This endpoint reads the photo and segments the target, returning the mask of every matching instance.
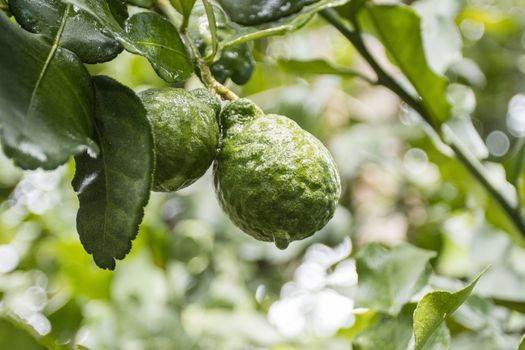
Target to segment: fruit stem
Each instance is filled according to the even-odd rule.
[[[190,52],[195,70],[200,72],[199,77],[202,83],[210,90],[224,99],[232,101],[240,98],[232,91],[215,79],[209,67],[203,59],[198,49],[190,38],[184,33],[180,33],[181,37],[190,51]],[[157,6],[161,13],[177,28],[178,26],[178,15],[176,11],[168,0],[157,0]]]
[[[320,15],[350,41],[361,55],[365,59],[375,72],[377,76],[377,83],[389,89],[396,94],[422,117],[425,122],[431,126],[443,143],[447,144],[452,150],[455,157],[485,189],[489,194],[498,204],[521,235],[525,238],[525,223],[520,211],[520,203],[515,204],[501,193],[501,191],[485,175],[486,172],[483,166],[477,159],[473,159],[469,154],[457,141],[451,140],[447,142],[443,139],[443,135],[440,127],[433,123],[429,112],[419,99],[408,92],[392,77],[383,69],[368,50],[362,38],[357,21],[354,18],[354,30],[347,27],[340,19],[336,11],[331,9],[320,10]]]

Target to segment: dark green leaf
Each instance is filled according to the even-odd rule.
[[[324,9],[339,6],[346,4],[349,0],[320,0],[304,7],[298,12],[278,20],[260,26],[240,27],[235,33],[228,37],[221,43],[221,47],[230,47],[242,43],[265,37],[276,35],[282,35],[288,32],[294,31],[305,25],[318,12]]]
[[[183,80],[189,77],[193,71],[192,66],[184,45],[175,27],[160,15],[152,12],[139,13],[128,19],[125,24],[126,30],[124,30],[114,16],[106,1],[100,0],[62,0],[75,5],[92,15],[107,30],[120,42],[127,51],[146,57],[160,77],[171,83]]]
[[[77,54],[82,61],[88,63],[96,63],[108,61],[116,57],[123,50],[119,42],[103,33],[94,19],[84,11],[74,11],[69,4],[65,4],[60,0],[10,0],[10,8],[17,21],[27,30],[36,33],[45,35],[49,40],[53,40],[58,32],[62,19],[65,15],[65,26],[59,44]],[[109,1],[118,4],[115,0]]]
[[[222,7],[234,22],[248,26],[252,26],[274,21],[300,11],[305,5],[317,2],[319,0],[277,0],[271,1],[249,0],[218,0]]]
[[[519,346],[517,350],[525,350],[525,335],[523,335],[520,341],[520,342]]]
[[[421,33],[421,20],[414,10],[407,6],[399,5],[373,5],[368,7],[366,11],[362,11],[364,18],[371,27],[374,33],[382,43],[393,61],[401,70],[414,87],[421,99],[423,104],[429,112],[432,123],[437,126],[448,120],[452,111],[446,97],[446,90],[448,82],[443,76],[439,76],[430,68],[425,55]]]
[[[168,21],[158,14],[152,13],[140,13],[133,16],[126,21],[126,31],[134,45],[138,53],[144,56],[148,59],[159,76],[168,82],[175,82],[183,80],[189,77],[192,73],[193,69],[184,45],[175,27]]]
[[[125,39],[125,34],[122,28],[122,24],[117,20],[108,3],[108,2],[101,0],[62,0],[63,2],[72,4],[85,11],[91,15],[106,29],[117,39],[122,42],[129,44]]]
[[[481,276],[481,273],[477,278],[464,288],[454,293],[445,291],[436,291],[428,293],[420,300],[414,313],[414,323],[415,345],[416,350],[424,349],[425,345],[444,321],[449,316],[460,306],[465,302],[470,295],[477,282]]]
[[[356,261],[359,280],[359,289],[357,303],[362,306],[394,314],[398,312],[405,303],[409,301],[412,296],[418,292],[426,285],[431,272],[429,260],[435,256],[434,252],[423,250],[407,244],[403,244],[395,247],[390,251],[377,244],[370,244],[360,251]]]
[[[0,320],[0,349],[6,349],[41,350],[45,350],[46,348],[38,342],[34,333],[25,326],[13,320],[2,317]]]
[[[36,35],[29,33],[13,24],[4,14],[0,12],[0,107],[0,123],[2,127],[2,138],[6,155],[14,159],[17,165],[29,169],[39,168],[52,169],[66,162],[71,154],[77,154],[88,149],[96,153],[98,149],[96,145],[89,137],[92,131],[93,103],[93,92],[88,73],[75,55],[68,51],[50,45]],[[59,34],[54,42],[59,42]]]
[[[76,173],[72,184],[79,197],[80,207],[77,217],[77,228],[83,245],[88,253],[92,254],[97,265],[103,268],[114,269],[115,265],[114,259],[122,259],[130,250],[132,241],[136,235],[143,216],[143,209],[149,198],[153,167],[153,145],[151,128],[146,117],[146,112],[137,96],[128,88],[106,77],[93,77],[96,94],[96,117],[95,128],[101,150],[100,156],[95,159],[86,154],[76,157]]]

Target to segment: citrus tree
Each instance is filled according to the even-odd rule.
[[[17,263],[5,267],[0,346],[13,349],[68,348],[245,349],[245,348],[304,349],[518,349],[525,328],[525,223],[523,209],[524,85],[523,24],[489,16],[475,5],[455,1],[380,2],[371,0],[0,0],[0,127],[5,181],[0,193],[6,199],[0,228],[5,232],[4,262],[15,254]],[[79,204],[75,222],[80,242],[49,243],[58,232],[72,231],[51,207],[32,209],[43,197],[28,197],[24,190],[37,169],[60,172],[51,191],[60,191],[69,209],[78,207],[67,194],[75,192]],[[355,113],[344,108],[364,91],[383,94],[375,103],[389,105],[399,120],[376,123],[316,122],[314,111],[328,95],[339,96],[325,116]],[[367,205],[402,213],[404,235],[401,239],[381,239],[366,234],[367,215],[374,211],[362,206],[370,186],[393,203],[381,205],[382,198],[368,199]],[[184,194],[212,167],[215,195],[228,218],[207,227],[198,208],[207,201]],[[47,301],[34,312],[17,310],[16,294],[20,288],[37,283],[29,271],[44,271],[51,285],[28,288]],[[39,233],[31,239],[19,277],[27,279],[18,283],[14,274],[19,257],[7,244],[34,223]],[[243,268],[251,271],[243,289],[225,283],[233,297],[207,295],[210,288],[229,275],[242,280]],[[147,250],[147,260],[124,265],[120,271],[116,263],[132,251],[132,242],[138,235],[139,246],[133,250]],[[115,320],[119,326],[106,340],[96,322]],[[105,300],[106,316],[90,317],[93,300]],[[284,253],[248,237],[234,238],[222,233],[243,231],[257,240],[272,242]],[[491,57],[506,33],[510,39],[504,57]],[[236,251],[242,252],[245,243],[259,248],[244,253],[242,267],[236,266]],[[213,333],[213,329],[230,318],[237,329]],[[502,79],[512,97],[507,111],[500,110],[509,98],[496,86]],[[222,302],[245,311],[213,314]],[[310,91],[319,80],[335,79],[339,95],[334,92],[333,83],[322,83],[315,94]],[[285,50],[303,35],[303,51]],[[139,62],[125,74],[113,74],[127,62]],[[188,306],[203,299],[211,305],[198,311]],[[383,178],[403,178],[392,191]],[[159,327],[141,329],[140,315]],[[525,8],[520,1],[511,1],[518,16]],[[496,33],[487,43],[481,40],[486,29]],[[382,229],[388,232],[395,221],[382,221]],[[242,302],[247,293],[255,294],[255,301]],[[299,266],[292,278],[286,266]],[[169,209],[175,198],[183,209]],[[396,148],[410,146],[401,158]],[[304,82],[286,91],[292,81]],[[250,324],[251,330],[235,331]]]

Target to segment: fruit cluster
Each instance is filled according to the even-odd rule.
[[[267,115],[249,99],[239,99],[229,103],[221,110],[221,101],[203,88],[189,92],[176,88],[149,89],[140,95],[148,113],[148,118],[153,128],[156,162],[153,191],[175,191],[190,185],[203,175],[213,162],[214,183],[217,196],[222,208],[233,222],[244,231],[259,240],[274,242],[282,250],[292,241],[307,238],[323,227],[333,215],[341,192],[339,177],[332,156],[319,140],[301,128],[292,120],[280,115]]]

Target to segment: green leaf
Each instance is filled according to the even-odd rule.
[[[389,316],[385,316],[375,325],[369,328],[358,335],[352,344],[352,349],[357,350],[407,350],[412,334],[412,315],[416,305],[412,303],[404,306],[396,317]]]
[[[273,22],[258,26],[242,27],[238,29],[235,33],[225,39],[221,44],[221,48],[230,47],[242,43],[266,37],[278,35],[283,35],[289,32],[294,31],[300,28],[310,21],[316,13],[324,9],[340,6],[345,4],[350,0],[320,0],[310,5],[304,6],[300,11],[296,13]]]
[[[137,6],[145,8],[150,8],[154,6],[155,0],[125,0],[126,2],[131,4]]]
[[[93,101],[93,92],[88,73],[76,56],[69,51],[48,44],[40,37],[23,30],[10,21],[4,14],[0,12],[0,82],[0,123],[2,127],[2,138],[5,154],[14,159],[18,166],[28,169],[35,169],[39,167],[46,169],[53,169],[67,161],[71,154],[77,154],[89,149],[95,153],[99,150],[96,145],[89,137],[92,131]],[[60,35],[56,35],[55,44],[60,40]]]
[[[90,14],[118,40],[127,51],[147,58],[159,76],[168,82],[173,83],[186,79],[192,74],[193,68],[183,43],[175,27],[168,21],[158,14],[151,12],[138,13],[126,21],[124,30],[113,15],[106,1],[100,0],[62,0],[77,6]]]
[[[51,334],[56,341],[61,344],[66,344],[73,340],[81,325],[83,317],[82,314],[82,310],[78,302],[73,299],[71,299],[55,311],[47,316],[51,324]]]
[[[492,298],[492,302],[493,301],[495,305],[502,306],[511,310],[513,310],[523,314],[525,314],[525,301],[511,300],[504,299],[498,298]]]
[[[7,0],[0,0],[0,11],[4,11],[8,16],[11,16],[9,9],[9,7],[6,1]]]
[[[523,335],[520,341],[519,346],[517,350],[525,350],[525,335]]]
[[[74,11],[70,7],[71,5],[66,4],[59,0],[10,0],[10,8],[17,21],[27,30],[34,33],[42,34],[52,41],[55,37],[59,29],[61,21],[65,17],[65,26],[60,40],[59,45],[73,51],[84,63],[98,63],[112,60],[123,50],[118,41],[106,35],[99,27],[95,20],[84,11]],[[115,0],[112,0],[110,3],[123,4]]]
[[[153,67],[159,76],[168,82],[175,82],[183,80],[187,78],[191,75],[193,68],[183,43],[175,27],[168,21],[158,14],[152,13],[138,13],[127,20],[126,25],[126,31],[140,54],[148,58]]]
[[[484,271],[479,276],[474,279],[471,283],[464,288],[454,293],[445,291],[436,291],[428,293],[420,300],[414,313],[415,350],[424,349],[425,345],[445,320],[462,304],[466,301]]]
[[[206,14],[208,25],[208,30],[210,34],[212,51],[209,57],[205,57],[205,60],[210,60],[212,61],[215,57],[218,51],[219,38],[218,31],[218,23],[215,14],[214,10],[214,6],[207,0],[202,0],[203,6]],[[190,17],[185,17],[186,19]]]
[[[80,207],[77,217],[77,228],[82,243],[87,252],[93,255],[95,261],[100,268],[115,269],[115,259],[122,259],[130,250],[132,241],[136,235],[143,216],[143,209],[149,198],[153,167],[153,140],[151,128],[146,117],[146,112],[139,99],[130,89],[106,77],[95,77],[93,80],[96,92],[96,117],[95,128],[101,150],[100,156],[95,159],[86,154],[76,157],[76,173],[72,184],[79,197]]]
[[[519,190],[520,186],[521,178],[525,161],[525,138],[520,138],[513,147],[512,151],[508,155],[505,160],[503,164],[505,168],[506,172],[506,177],[508,181],[512,184]]]
[[[412,6],[421,18],[422,27],[421,31],[427,62],[432,70],[439,74],[444,74],[453,63],[459,62],[462,58],[462,41],[460,32],[456,22],[456,18],[464,5],[463,1],[451,0],[426,0],[414,3]]]
[[[413,334],[413,314],[416,307],[416,303],[406,303],[397,316],[383,315],[379,322],[358,335],[352,344],[354,350],[402,350],[411,349]],[[446,325],[442,324],[427,343],[423,350],[445,350],[449,349],[450,339],[451,341],[450,332]]]
[[[196,0],[170,0],[170,1],[173,6],[183,17],[186,24],[191,14],[193,8],[195,4]],[[184,27],[186,26],[185,24]]]
[[[337,75],[345,77],[360,77],[369,80],[369,78],[365,77],[360,72],[353,69],[339,66],[333,64],[321,59],[309,60],[280,59],[278,61],[279,66],[291,73],[304,74],[330,74]]]
[[[394,314],[418,292],[427,284],[431,271],[429,260],[435,256],[434,252],[423,250],[408,244],[403,244],[388,250],[377,244],[370,244],[360,251],[356,260],[357,271],[359,278],[359,289],[357,299],[357,305]]]
[[[315,0],[275,0],[271,1],[249,0],[217,0],[225,11],[234,22],[247,26],[251,26],[258,25],[274,21],[300,11],[305,5],[315,2]]]
[[[369,5],[359,20],[366,20],[374,33],[382,43],[395,64],[399,67],[406,77],[411,83],[421,98],[424,106],[428,111],[433,125],[438,126],[449,119],[451,112],[451,108],[446,98],[447,79],[435,73],[429,66],[425,53],[421,32],[421,19],[411,7],[400,5]]]
[[[429,339],[423,348],[423,350],[450,350],[451,336],[450,331],[444,322],[443,322]]]
[[[25,326],[13,320],[4,317],[0,317],[0,349],[12,349],[35,350],[45,350],[46,348],[38,342],[34,333]]]

